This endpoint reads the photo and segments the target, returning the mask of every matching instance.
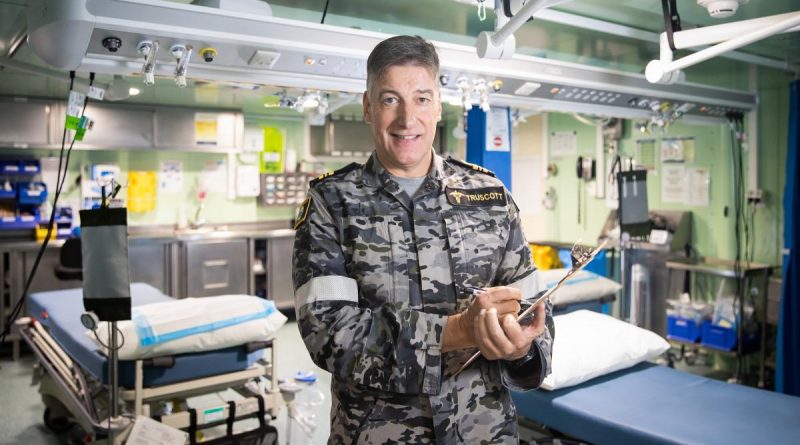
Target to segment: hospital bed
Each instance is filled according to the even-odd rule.
[[[594,444],[637,445],[700,444],[797,444],[800,439],[800,398],[744,386],[725,383],[647,362],[643,362],[630,368],[614,372],[574,386],[551,391],[538,390],[512,393],[519,416],[571,437]]]
[[[278,436],[275,429],[268,424],[284,401],[279,391],[273,367],[276,358],[271,340],[206,352],[119,362],[120,400],[126,405],[122,412],[131,417],[140,416],[152,417],[167,425],[187,431],[189,443],[194,443],[202,431],[222,425],[224,435],[212,443],[241,443],[250,438],[258,438],[258,444],[268,435]],[[31,347],[39,362],[40,390],[45,407],[45,422],[52,430],[67,429],[70,420],[78,423],[85,431],[101,437],[107,433],[108,391],[108,361],[88,336],[80,321],[83,308],[81,288],[29,294],[27,304],[29,317],[16,323],[21,336]],[[169,297],[150,285],[135,282],[131,287],[132,306],[169,301]],[[186,401],[193,397],[221,391],[231,395],[214,406],[190,407]],[[253,430],[238,433],[242,419],[257,419]]]

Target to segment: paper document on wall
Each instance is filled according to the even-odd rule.
[[[222,193],[226,192],[227,186],[226,163],[224,159],[218,160],[209,160],[205,161],[204,167],[200,175],[200,183],[202,188],[210,193]]]
[[[688,187],[690,191],[687,203],[692,206],[708,207],[710,200],[709,192],[710,188],[710,170],[707,168],[690,168],[688,171]]]
[[[159,185],[159,189],[165,192],[180,192],[183,188],[183,165],[181,161],[162,161],[160,164]]]
[[[663,203],[686,203],[688,200],[689,190],[686,169],[683,165],[663,165],[661,175],[661,199]]]
[[[487,113],[486,120],[486,132],[485,151],[496,151],[507,152],[511,151],[511,147],[509,135],[509,116],[508,108],[493,108]]]
[[[207,145],[214,146],[218,145],[218,122],[217,115],[213,113],[195,113],[195,141],[196,145]]]
[[[130,212],[135,213],[143,213],[155,210],[157,183],[157,176],[155,171],[130,171],[128,174],[128,207]]]
[[[237,167],[237,197],[255,197],[260,195],[260,180],[259,167],[256,165],[241,165]]]
[[[577,135],[575,131],[567,131],[563,132],[555,132],[551,133],[550,142],[550,155],[555,158],[563,157],[577,154]]]

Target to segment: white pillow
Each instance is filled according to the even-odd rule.
[[[276,309],[272,301],[245,295],[226,295],[217,297],[188,298],[132,307],[132,320],[118,322],[117,326],[124,338],[124,342],[118,352],[119,360],[133,360],[168,355],[216,350],[269,339],[288,319]],[[104,345],[108,345],[107,322],[100,322],[96,333]],[[90,337],[103,353],[107,354],[106,348],[99,343],[92,331],[86,331],[86,335]]]
[[[580,310],[571,313],[554,317],[555,331],[552,362],[552,372],[544,381],[541,388],[551,390],[572,386],[605,374],[630,367],[640,362],[657,357],[670,348],[667,341],[655,333],[616,319],[608,315],[586,310]]]
[[[551,300],[554,305],[563,305],[594,300],[603,297],[616,294],[621,288],[620,284],[614,281],[591,272],[583,270],[577,273],[552,295]],[[550,270],[537,270],[538,275],[537,279],[540,292],[555,286],[559,280],[565,276],[569,269],[552,269]]]

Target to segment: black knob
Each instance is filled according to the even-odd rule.
[[[107,49],[110,52],[117,52],[120,47],[121,47],[122,43],[121,39],[114,37],[108,37],[103,39],[102,43],[103,47]]]

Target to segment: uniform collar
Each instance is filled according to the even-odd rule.
[[[374,187],[380,187],[385,186],[389,188],[391,184],[398,185],[391,178],[387,170],[382,165],[377,158],[376,152],[373,152],[364,166],[363,180],[364,184]],[[443,158],[434,152],[433,155],[432,166],[427,175],[427,181],[434,180],[438,182],[452,174],[451,169],[445,162]]]

